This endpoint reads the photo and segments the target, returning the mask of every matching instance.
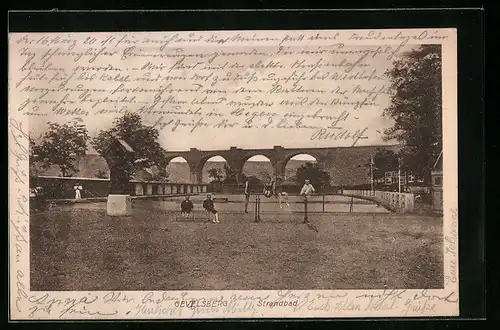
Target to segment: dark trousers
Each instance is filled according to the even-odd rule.
[[[215,211],[215,208],[207,208],[205,209],[208,213],[209,212],[213,214],[217,214],[218,213],[216,209]]]
[[[248,207],[250,199],[250,194],[245,194],[245,212],[247,212]]]

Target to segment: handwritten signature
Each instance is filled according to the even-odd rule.
[[[71,298],[61,299],[52,297],[48,294],[45,294],[39,297],[35,296],[29,297],[28,302],[35,304],[30,309],[29,317],[35,317],[37,312],[41,311],[50,316],[54,306],[63,308],[59,312],[58,317],[61,318],[65,316],[75,315],[102,316],[110,316],[118,314],[118,310],[105,311],[99,310],[95,303],[100,297],[96,295],[92,297],[83,296],[78,299]],[[94,309],[91,308],[93,304]]]

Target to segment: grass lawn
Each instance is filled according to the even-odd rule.
[[[177,219],[175,212],[135,206],[133,218],[109,218],[103,209],[56,209],[31,216],[31,290],[63,291],[69,290],[213,290],[318,289],[359,289],[394,288],[443,288],[442,218],[419,215],[344,213],[310,215],[310,220],[319,231],[312,230],[305,225],[300,214],[288,214],[284,216],[263,214],[261,223],[253,223],[253,214],[221,213],[221,224]]]

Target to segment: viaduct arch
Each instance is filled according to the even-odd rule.
[[[248,159],[254,156],[261,155],[267,157],[271,162],[273,169],[273,175],[279,177],[283,177],[285,173],[285,168],[288,161],[296,155],[305,154],[310,155],[316,159],[318,164],[326,166],[330,158],[335,157],[335,148],[284,148],[280,146],[276,146],[272,149],[245,149],[232,147],[228,150],[200,150],[196,148],[192,148],[188,151],[167,151],[167,162],[170,162],[173,158],[182,157],[187,161],[190,169],[190,182],[197,184],[202,184],[203,168],[206,162],[211,158],[215,156],[219,156],[225,159],[229,167],[236,171],[238,180],[240,179],[243,172],[243,166]]]

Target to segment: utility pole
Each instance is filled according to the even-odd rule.
[[[323,191],[322,201],[323,203],[322,208],[323,214],[325,211],[325,194]]]
[[[401,193],[401,169],[400,158],[398,158],[398,192]]]
[[[304,223],[308,223],[308,199],[307,195],[304,195]]]
[[[373,169],[373,156],[371,156],[370,163],[370,173],[371,187],[371,191],[374,191]]]

